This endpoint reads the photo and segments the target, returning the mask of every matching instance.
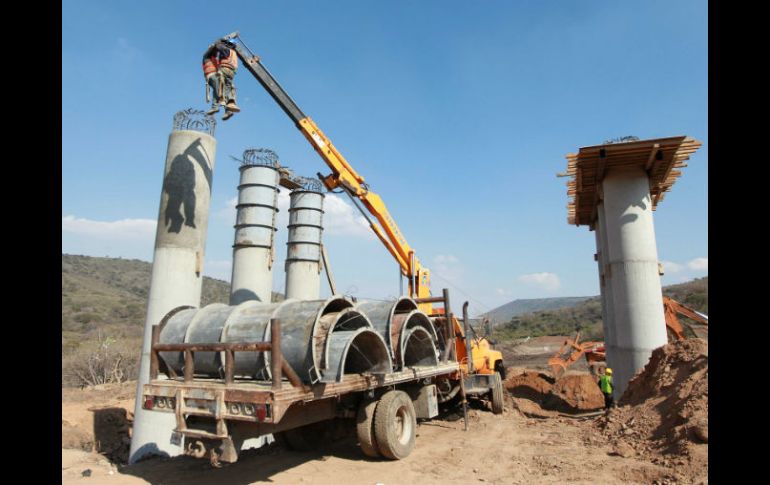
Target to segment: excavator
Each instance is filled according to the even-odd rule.
[[[493,413],[503,413],[502,381],[505,371],[501,352],[492,349],[489,340],[483,337],[470,338],[471,327],[467,317],[467,301],[464,307],[464,317],[462,325],[451,311],[447,292],[441,297],[432,296],[430,291],[431,273],[421,262],[399,228],[380,196],[373,191],[363,178],[345,158],[311,118],[303,112],[262,63],[259,57],[248,48],[236,31],[219,39],[234,50],[244,66],[262,86],[291,120],[330,169],[331,173],[327,175],[318,174],[319,179],[329,191],[341,190],[349,196],[354,205],[366,219],[374,233],[398,264],[402,275],[408,280],[408,295],[418,303],[420,309],[434,319],[434,323],[440,328],[445,328],[449,338],[455,338],[455,345],[446,345],[447,352],[450,348],[460,364],[460,375],[443,389],[439,389],[439,402],[451,400],[461,389],[463,395],[482,395],[490,397]],[[444,302],[444,308],[433,308],[433,303]],[[451,325],[446,325],[447,319],[451,320]]]
[[[574,339],[567,338],[555,355],[547,362],[555,378],[563,375],[567,368],[577,361],[584,355],[592,374],[597,374],[597,367],[606,361],[606,356],[604,343],[595,341],[579,342],[580,333],[579,331]],[[664,315],[669,342],[687,339],[687,333],[693,336],[698,336],[690,324],[685,327],[679,320],[677,314],[688,318],[701,325],[708,326],[708,316],[693,309],[667,296],[663,296]]]

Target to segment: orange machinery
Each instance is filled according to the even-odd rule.
[[[580,333],[579,331],[574,339],[566,339],[559,350],[548,362],[554,376],[559,377],[565,372],[567,368],[584,355],[592,373],[595,373],[597,366],[606,361],[605,347],[603,342],[579,342]],[[697,311],[667,296],[663,296],[664,315],[667,330],[669,337],[669,342],[687,339],[684,328],[677,315],[681,315],[703,325],[708,325],[708,316]]]

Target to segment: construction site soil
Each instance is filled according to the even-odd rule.
[[[312,453],[285,450],[277,444],[242,452],[239,462],[212,469],[208,461],[188,457],[154,458],[126,466],[135,382],[82,390],[62,389],[62,484],[72,484],[247,484],[268,482],[285,484],[458,484],[479,483],[502,484],[707,484],[708,462],[708,345],[699,339],[670,344],[655,351],[647,367],[633,379],[618,406],[607,413],[603,410],[603,397],[594,379],[586,372],[571,370],[557,381],[546,371],[522,367],[516,359],[508,360],[517,366],[508,368],[506,408],[502,415],[492,415],[485,402],[473,402],[469,410],[469,431],[464,431],[463,420],[457,410],[444,410],[439,418],[419,424],[415,449],[405,460],[393,461],[368,459],[361,453],[354,438],[342,439]],[[553,352],[549,350],[536,366],[541,369]]]

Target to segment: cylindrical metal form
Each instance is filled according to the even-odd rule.
[[[418,309],[417,303],[412,299],[408,297],[401,297],[393,301],[362,300],[355,303],[355,309],[365,314],[371,322],[374,329],[382,336],[391,352],[391,356],[395,357],[393,350],[398,344],[398,332],[396,335],[395,345],[391,338],[394,314],[405,314]]]
[[[270,303],[272,292],[272,266],[274,254],[274,240],[277,198],[279,175],[277,168],[272,165],[261,165],[245,164],[240,167],[240,179],[234,240],[230,304],[235,305],[248,300],[256,300]]]
[[[179,455],[182,450],[180,446],[170,445],[170,438],[175,425],[175,416],[145,411],[142,407],[142,390],[149,379],[150,361],[151,327],[159,323],[170,310],[180,306],[199,306],[202,286],[202,275],[216,145],[213,133],[214,119],[199,112],[189,111],[177,113],[174,130],[169,137],[162,188],[142,352],[137,385],[135,415],[129,461],[134,462],[147,454]]]
[[[611,361],[614,372],[614,384],[616,397],[622,395],[632,377],[646,365],[653,350],[668,343],[663,309],[662,296],[648,177],[641,167],[629,168],[613,168],[608,171],[603,181],[605,225],[609,266],[612,288],[614,339],[614,356]]]
[[[324,193],[302,189],[298,189],[291,192],[290,201],[286,266],[286,285],[285,289],[286,297],[303,300],[318,299],[320,295],[321,245]]]

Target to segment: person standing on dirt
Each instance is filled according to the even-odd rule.
[[[599,385],[600,389],[604,396],[605,404],[605,409],[608,409],[615,404],[614,403],[612,395],[613,390],[612,375],[612,368],[607,367],[604,372],[600,377],[599,381]]]

